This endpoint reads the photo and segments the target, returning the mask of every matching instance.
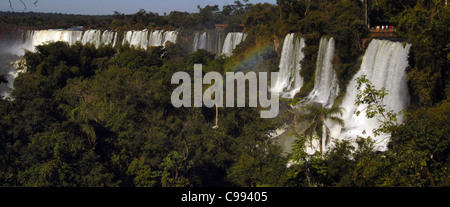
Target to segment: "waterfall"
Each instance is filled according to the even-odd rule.
[[[126,31],[122,40],[118,40],[118,32],[106,30],[104,31],[94,29],[85,31],[77,30],[50,29],[46,30],[36,30],[20,31],[22,37],[23,35],[23,40],[14,40],[15,42],[9,44],[9,52],[20,56],[23,55],[23,49],[34,51],[36,46],[52,42],[62,41],[72,45],[79,41],[83,44],[92,44],[96,47],[98,47],[102,44],[107,45],[117,46],[117,42],[123,44],[127,43],[137,48],[143,49],[147,49],[148,46],[164,46],[167,41],[176,43],[178,32],[176,31],[167,31],[157,30],[149,32],[148,30],[140,30]],[[11,40],[3,40],[7,42]]]
[[[323,37],[320,42],[316,66],[314,88],[307,97],[308,103],[319,103],[323,106],[328,108],[332,106],[337,95],[339,91],[338,80],[332,64],[332,60],[335,53],[335,42],[333,38],[328,39]]]
[[[341,126],[327,121],[326,124],[330,129],[332,138],[354,140],[358,137],[371,137],[375,142],[375,148],[378,150],[386,150],[390,135],[386,134],[375,137],[372,131],[380,126],[379,117],[375,117],[371,119],[365,117],[364,105],[357,107],[355,104],[355,100],[358,93],[356,79],[364,74],[372,83],[376,89],[384,88],[388,91],[388,95],[384,97],[382,105],[385,105],[386,111],[392,111],[396,113],[406,108],[409,104],[409,94],[407,84],[407,75],[405,70],[408,65],[408,55],[411,45],[385,40],[372,40],[365,53],[363,59],[360,69],[354,76],[347,86],[345,95],[340,105],[343,109],[343,113],[342,117],[345,125]],[[326,107],[332,106],[339,90],[337,76],[332,65],[332,60],[335,53],[335,42],[333,38],[321,38],[316,65],[314,88],[306,98],[305,104],[319,103]],[[301,69],[300,62],[303,57],[301,50],[305,45],[304,40],[292,34],[287,34],[284,40],[279,68],[279,75],[275,87],[271,89],[282,93],[282,97],[291,98],[299,91],[302,85],[302,80],[299,74]],[[293,141],[297,138],[284,133],[282,134],[275,134],[278,138],[277,142],[284,147],[285,152],[289,152]],[[318,145],[318,141],[314,141],[307,153],[314,153]],[[402,115],[397,116],[398,123],[402,123]],[[362,111],[357,117],[355,111]],[[283,127],[278,131],[282,132]]]
[[[303,80],[300,74],[301,67],[300,62],[303,59],[304,55],[301,48],[305,47],[305,42],[304,38],[295,37],[295,33],[291,33],[287,34],[284,40],[280,62],[279,67],[279,71],[277,80],[275,86],[272,90],[280,93],[282,97],[287,98],[294,98],[295,94],[299,92],[303,84]]]
[[[162,42],[162,37],[163,39],[162,32],[161,30],[155,30],[157,31],[153,31],[150,35],[150,37],[149,42],[150,46],[161,46]]]
[[[46,43],[61,41],[66,42],[70,45],[80,42],[83,44],[92,44],[96,47],[98,47],[102,44],[107,45],[117,46],[117,43],[125,44],[127,43],[131,46],[141,49],[147,49],[148,46],[164,46],[167,41],[176,43],[178,32],[176,31],[170,31],[154,30],[156,31],[141,30],[125,31],[122,40],[118,40],[118,33],[114,31],[88,30],[84,31],[70,30],[50,29],[48,30],[36,30],[26,31],[25,43],[21,44],[21,49],[26,49],[32,51],[34,51],[35,46],[42,45]]]
[[[126,44],[127,43],[131,46],[142,49],[147,49],[147,48],[149,44],[148,30],[142,30],[138,31],[129,31],[125,32],[124,38],[122,42],[122,44]]]
[[[165,46],[165,44],[168,40],[169,41],[173,43],[176,43],[178,32],[174,31],[167,31],[163,32],[162,30],[157,30],[150,32],[150,35],[145,29],[145,34],[146,32],[148,36],[148,40],[142,41],[147,43],[145,43],[145,48],[148,46]]]
[[[88,30],[83,33],[83,36],[81,40],[81,43],[84,45],[89,43],[94,45],[95,47],[99,47],[101,43],[101,31],[99,30]],[[73,42],[69,42],[69,44],[73,44]]]
[[[233,51],[236,47],[238,45],[246,39],[247,36],[248,35],[241,32],[232,32],[228,33],[225,39],[222,50],[222,54],[226,55],[227,56],[231,56]]]
[[[27,35],[27,37],[24,46],[23,44],[23,48],[34,52],[35,46],[46,44],[45,43],[61,41],[66,42],[70,44],[73,44],[78,41],[82,41],[83,37],[83,32],[81,31],[59,30],[54,29],[50,29],[48,30],[40,30],[26,31]],[[85,37],[83,41],[88,41]],[[91,35],[91,33],[88,34]]]
[[[117,38],[117,33],[112,31],[107,30],[103,32],[99,30],[88,30],[84,31],[70,30],[50,29],[48,30],[36,30],[26,31],[25,40],[23,44],[19,43],[17,44],[21,44],[21,49],[25,49],[33,51],[36,46],[45,44],[47,43],[60,41],[65,42],[71,45],[75,44],[76,42],[80,42],[83,44],[92,44],[96,47],[98,47],[102,44],[115,46]]]
[[[379,150],[386,150],[387,144],[389,140],[389,135],[381,135],[374,137],[372,130],[378,128],[381,124],[376,120],[382,117],[376,117],[369,119],[365,117],[364,104],[356,108],[355,101],[358,91],[356,88],[356,78],[366,75],[366,78],[370,80],[377,90],[384,87],[389,93],[383,100],[383,105],[385,105],[387,112],[391,110],[396,113],[405,108],[409,105],[409,96],[407,84],[407,75],[405,70],[408,65],[407,58],[411,44],[402,45],[402,43],[385,40],[377,40],[373,39],[369,45],[364,56],[360,69],[350,82],[347,88],[346,94],[340,107],[344,108],[344,113],[342,117],[345,123],[344,129],[339,126],[333,127],[331,136],[341,139],[350,138],[355,138],[358,136],[365,137],[369,136],[376,141],[375,147]],[[354,112],[358,110],[362,112],[357,117]],[[402,122],[402,116],[397,117],[399,123]]]
[[[101,42],[106,45],[112,45],[114,47],[116,46],[117,34],[116,32],[105,30],[107,31],[104,31],[101,37]]]
[[[206,31],[202,32],[196,32],[194,36],[192,47],[192,52],[194,52],[200,49],[202,49],[206,50],[210,52],[215,52],[214,50],[214,46],[211,39],[212,39],[211,34],[210,34]]]
[[[177,39],[178,33],[177,31],[166,31],[165,33],[164,31],[163,39],[161,45],[165,47],[166,42],[169,42],[176,43]]]
[[[120,41],[118,38],[118,32],[106,30],[104,31],[94,29],[82,31],[78,29],[59,29],[37,30],[18,30],[15,38],[7,37],[9,38],[0,39],[0,53],[2,53],[0,60],[0,75],[6,75],[9,84],[1,84],[0,89],[2,96],[7,97],[12,89],[12,84],[14,79],[18,74],[10,64],[19,60],[24,54],[24,49],[34,52],[36,46],[42,45],[47,43],[61,41],[73,45],[78,42],[84,45],[89,43],[98,48],[101,44],[108,45],[115,47],[119,44],[123,44],[127,43],[131,46],[142,49],[147,49],[148,46],[164,46],[167,41],[176,43],[178,32],[176,31],[166,31],[158,30],[152,31],[144,30],[126,31]]]
[[[192,44],[191,48],[191,52],[194,52],[200,49],[202,49],[206,50],[215,54],[221,54],[222,52],[222,42],[220,37],[221,37],[220,33],[214,30],[209,30],[211,31],[196,32],[193,36]]]
[[[206,31],[202,33],[196,32],[194,36],[192,53],[193,52],[197,51],[199,49],[207,49],[207,35],[208,35]]]

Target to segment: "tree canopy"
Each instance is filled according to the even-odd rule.
[[[183,39],[191,32],[215,29],[215,24],[228,24],[225,32],[242,31],[248,34],[247,39],[234,50],[231,57],[218,56],[205,50],[190,53],[182,41],[144,50],[122,45],[118,47],[73,44],[58,42],[37,46],[35,52],[27,51],[23,58],[26,70],[15,79],[11,98],[0,99],[0,186],[151,186],[155,187],[188,186],[450,186],[449,127],[449,72],[450,50],[449,35],[450,11],[444,1],[408,1],[388,0],[368,1],[367,11],[362,0],[278,0],[276,5],[265,3],[251,4],[246,1],[237,1],[220,9],[217,5],[199,6],[197,13],[177,12],[161,15],[143,10],[131,15],[115,12],[111,15],[99,16],[28,13],[19,14],[8,12],[0,12],[0,35],[7,30],[18,29],[69,28],[73,26],[81,26],[103,30],[178,29]],[[335,140],[329,150],[307,153],[308,142],[328,131],[325,121],[332,120],[341,124],[339,107],[334,106],[330,109],[314,105],[303,108],[299,118],[310,127],[304,131],[294,131],[295,140],[289,153],[284,153],[269,135],[284,123],[279,119],[262,119],[259,115],[260,107],[220,108],[217,114],[216,108],[175,108],[171,103],[170,96],[176,86],[171,84],[171,77],[175,72],[184,71],[193,74],[194,63],[202,63],[204,72],[255,71],[277,71],[281,52],[280,43],[286,34],[295,33],[306,39],[305,58],[301,63],[304,86],[295,99],[304,98],[313,88],[319,41],[322,36],[332,36],[336,41],[337,52],[332,61],[341,89],[336,106],[345,93],[345,87],[359,68],[364,49],[363,39],[370,38],[365,18],[367,12],[369,25],[387,24],[395,26],[399,41],[412,43],[407,72],[412,104],[406,111],[404,124],[387,125],[381,131],[392,134],[387,151],[375,151],[373,140],[360,137],[353,143],[348,140]],[[389,92],[368,88],[370,93],[376,98]],[[384,106],[378,104],[374,113],[383,112]],[[1,75],[0,82],[8,81]],[[216,115],[220,124],[216,128]],[[324,145],[332,142],[320,140]]]

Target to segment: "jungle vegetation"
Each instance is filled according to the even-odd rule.
[[[0,16],[0,24],[4,28],[68,28],[74,26],[89,28],[120,30],[152,28],[175,29],[214,29],[214,24],[223,23],[230,25],[229,31],[239,29],[242,23],[248,39],[238,46],[231,57],[217,56],[204,50],[189,53],[180,43],[140,50],[124,45],[119,47],[84,45],[59,42],[38,46],[35,52],[26,52],[21,63],[27,70],[15,79],[12,99],[0,99],[0,186],[150,186],[154,187],[177,186],[391,186],[450,186],[450,97],[449,76],[450,48],[450,10],[443,0],[414,0],[408,1],[388,0],[368,1],[367,10],[363,0],[278,0],[276,4],[251,4],[245,1],[222,7],[214,6],[198,7],[198,13],[174,12],[162,15],[142,10],[134,14],[122,14],[118,12],[108,16],[94,16],[30,13],[14,14],[4,11]],[[175,86],[170,83],[172,74],[178,71],[186,71],[192,75],[194,63],[203,63],[203,72],[216,71],[222,73],[238,69],[244,71],[277,71],[283,38],[287,33],[294,32],[306,38],[302,74],[306,82],[297,98],[307,95],[314,85],[314,73],[320,38],[324,36],[334,36],[338,50],[334,62],[341,88],[346,85],[359,68],[360,58],[364,53],[362,38],[369,38],[367,21],[370,25],[385,24],[394,25],[399,39],[412,44],[407,72],[412,104],[406,111],[404,124],[388,125],[383,131],[391,134],[388,151],[376,151],[370,138],[359,138],[355,145],[346,140],[337,141],[329,151],[306,154],[307,144],[325,118],[334,117],[339,110],[329,112],[315,106],[305,110],[315,127],[305,133],[295,132],[297,137],[290,154],[286,154],[268,137],[269,132],[280,126],[280,119],[259,119],[259,108],[219,108],[219,127],[215,128],[216,108],[174,108],[169,98]],[[258,46],[268,46],[258,51],[252,64],[238,65]],[[374,90],[375,97],[382,98],[383,94]]]

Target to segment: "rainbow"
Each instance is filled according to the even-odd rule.
[[[270,41],[265,41],[264,43],[260,44],[252,44],[252,46],[248,48],[243,52],[242,53],[234,54],[230,57],[230,59],[225,66],[225,72],[231,72],[246,71],[251,70],[248,68],[251,68],[257,64],[262,60],[261,54],[266,53],[269,51],[273,50],[274,44]]]

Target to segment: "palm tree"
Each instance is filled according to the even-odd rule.
[[[295,119],[297,123],[304,122],[308,123],[306,127],[303,132],[309,139],[311,144],[314,136],[318,137],[320,153],[322,157],[323,149],[323,143],[328,144],[330,139],[330,131],[329,127],[326,122],[327,121],[338,124],[342,126],[344,125],[344,121],[340,117],[342,114],[342,108],[338,107],[334,107],[328,108],[324,107],[320,104],[314,104],[310,105],[306,105],[300,109],[304,109],[297,115]],[[325,140],[322,139],[325,137]]]

